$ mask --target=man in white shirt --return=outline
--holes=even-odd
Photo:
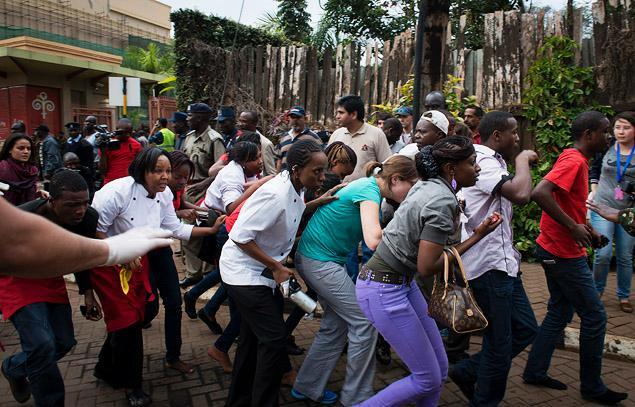
[[[395,154],[399,153],[405,146],[405,144],[401,138],[403,130],[402,125],[398,119],[394,118],[389,118],[384,121],[382,128],[390,147],[392,153]]]
[[[493,111],[485,115],[479,127],[483,145],[475,145],[478,165],[482,168],[475,186],[462,189],[466,204],[465,214],[468,220],[465,225],[466,239],[483,220],[493,212],[499,212],[504,220],[499,228],[464,253],[462,257],[475,298],[489,321],[489,325],[484,332],[482,350],[477,354],[454,365],[449,375],[474,406],[498,405],[504,398],[508,374],[512,359],[532,343],[537,333],[537,323],[520,277],[520,255],[513,245],[512,222],[512,204],[527,204],[530,199],[532,184],[530,165],[538,160],[536,153],[530,150],[523,151],[515,159],[516,176],[508,174],[506,159],[512,159],[519,145],[518,126],[512,115],[505,112]]]

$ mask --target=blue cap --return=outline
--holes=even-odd
[[[404,116],[413,115],[413,112],[411,107],[406,106],[402,106],[398,108],[395,114],[397,116]]]
[[[212,110],[207,104],[203,103],[194,103],[189,105],[187,111],[191,113],[210,113],[214,112]]]
[[[288,113],[291,116],[302,116],[302,117],[306,115],[305,110],[302,106],[295,106],[291,108]]]
[[[216,121],[221,122],[225,120],[235,118],[236,116],[235,112],[233,108],[228,106],[221,106],[219,110],[218,111]]]
[[[171,122],[177,122],[181,121],[182,122],[186,122],[187,120],[187,114],[182,112],[174,112],[172,116],[169,120]]]
[[[64,127],[66,127],[69,131],[72,130],[78,130],[78,132],[81,128],[80,124],[76,122],[68,122],[70,123],[66,123]]]

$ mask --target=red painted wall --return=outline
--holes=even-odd
[[[27,85],[19,85],[0,89],[0,139],[5,139],[10,132],[10,128],[12,124],[19,120],[23,121],[26,125],[27,133],[32,134],[36,127],[42,124],[46,124],[52,133],[56,133],[62,130],[60,89]]]

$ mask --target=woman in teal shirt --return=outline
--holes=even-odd
[[[370,249],[374,250],[380,241],[382,234],[379,217],[381,198],[398,203],[404,200],[410,189],[418,180],[414,161],[402,156],[393,156],[384,163],[373,162],[366,165],[367,177],[351,182],[336,194],[339,199],[319,208],[309,222],[301,238],[295,260],[296,268],[306,283],[316,291],[324,311],[320,329],[298,374],[292,393],[296,399],[309,399],[332,405],[339,398],[336,394],[325,389],[327,381],[341,354],[348,339],[347,372],[340,400],[345,407],[361,402],[373,395],[374,355],[376,332],[361,310],[356,300],[355,285],[346,272],[345,264],[348,255],[362,239]]]

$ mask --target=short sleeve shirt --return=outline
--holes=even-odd
[[[385,261],[390,261],[391,257],[399,262],[399,268],[394,266],[395,270],[404,271],[412,275],[416,272],[417,257],[420,241],[424,240],[443,245],[448,244],[453,234],[459,227],[459,208],[457,199],[449,184],[440,178],[432,178],[425,181],[418,181],[411,189],[404,200],[394,214],[393,218],[383,231],[382,240],[377,250],[378,255]]]
[[[325,262],[330,261],[341,264],[345,263],[348,255],[363,238],[360,211],[360,203],[364,201],[371,201],[381,205],[381,195],[375,177],[365,177],[352,182],[335,194],[339,199],[318,208],[308,224],[302,235],[298,249],[302,254],[313,259]]]
[[[234,161],[230,161],[224,168],[220,170],[218,174],[208,189],[205,196],[204,205],[208,208],[216,210],[227,214],[227,206],[237,200],[243,193],[245,189],[244,187],[245,183],[256,179],[256,177],[246,178],[243,169],[240,164]]]
[[[259,285],[275,288],[276,283],[265,271],[265,266],[257,260],[245,253],[236,243],[246,243],[253,241],[268,255],[277,261],[282,261],[288,255],[292,248],[301,218],[305,208],[303,192],[297,193],[290,179],[288,172],[284,171],[263,185],[249,198],[241,209],[241,213],[229,233],[229,239],[223,247],[219,263],[222,280],[227,284],[240,286]]]
[[[133,160],[142,149],[141,144],[137,141],[130,137],[127,139],[119,143],[119,148],[112,150],[108,149],[100,150],[100,155],[105,154],[108,161],[108,168],[106,173],[104,176],[104,185],[114,180],[128,176],[128,169]]]
[[[393,154],[391,150],[384,132],[380,129],[365,122],[358,131],[352,134],[344,127],[337,129],[331,136],[329,140],[329,144],[340,141],[352,148],[357,156],[357,163],[353,173],[344,179],[345,183],[367,176],[364,172],[364,168],[366,164],[372,161],[383,162]]]
[[[599,179],[597,192],[594,199],[599,202],[619,210],[628,208],[633,203],[626,194],[623,199],[615,199],[615,190],[618,186],[617,177],[617,160],[616,143],[607,151],[602,160],[601,173]],[[633,157],[626,169],[623,175],[622,181],[629,182],[635,182],[635,157]],[[621,158],[620,168],[623,172],[626,164],[628,155],[630,150],[625,152],[623,148],[620,152]]]
[[[585,204],[588,194],[588,175],[589,167],[587,158],[575,148],[564,150],[557,160],[552,169],[544,178],[560,188],[552,195],[561,209],[577,223],[586,224],[586,208]],[[540,223],[541,231],[536,242],[548,252],[558,257],[565,258],[576,258],[586,256],[586,249],[578,245],[568,230],[543,211]]]

